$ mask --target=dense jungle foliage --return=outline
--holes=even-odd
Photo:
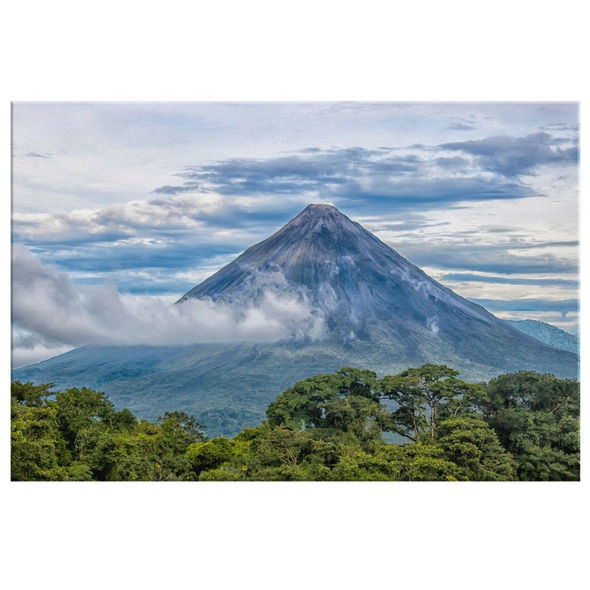
[[[487,383],[469,384],[457,379],[458,372],[444,365],[428,364],[377,380],[375,372],[346,367],[333,374],[315,376],[295,384],[268,406],[265,422],[255,428],[246,428],[234,438],[206,438],[205,427],[183,412],[167,412],[154,423],[137,419],[126,408],[118,412],[104,394],[85,388],[51,392],[52,384],[11,383],[12,480],[187,481],[445,481],[580,480],[580,389],[578,381],[527,371],[502,375]],[[382,434],[393,433],[406,444],[387,444]]]

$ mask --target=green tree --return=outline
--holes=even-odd
[[[76,459],[80,458],[84,443],[92,438],[86,431],[96,431],[103,427],[112,425],[116,420],[116,413],[113,405],[105,394],[83,387],[82,389],[72,388],[62,392],[56,392],[55,401],[47,402],[57,410],[57,418],[61,432],[68,445],[68,449],[72,452]]]
[[[367,370],[363,371],[349,367],[345,367],[333,374],[315,376],[299,382],[277,397],[276,401],[270,403],[267,412],[268,423],[272,426],[285,426],[294,430],[317,428],[325,430],[339,430],[352,433],[360,439],[368,442],[381,439],[381,431],[396,431],[397,427],[386,407],[380,403],[380,387],[376,378],[376,373]]]
[[[11,479],[16,481],[39,480],[50,480],[63,479],[59,465],[58,453],[59,437],[55,410],[44,408],[26,406],[13,408],[11,424]]]
[[[504,450],[495,433],[483,419],[473,417],[461,416],[442,421],[437,429],[438,443],[444,454],[445,459],[457,465],[460,475],[470,480],[479,481],[508,481],[514,478],[513,458]]]
[[[206,442],[196,442],[190,445],[186,451],[185,455],[197,475],[206,470],[214,469],[225,463],[231,459],[233,455],[232,445],[228,439],[224,437],[218,437]]]
[[[440,445],[427,438],[424,442],[420,441],[403,445],[391,445],[383,453],[388,458],[399,473],[397,480],[402,481],[450,481],[462,479],[457,465],[448,459]]]
[[[180,433],[171,427],[172,419],[168,418],[163,424],[153,423],[143,420],[130,427],[116,429],[109,427],[82,430],[78,435],[78,441],[80,448],[80,460],[91,468],[94,479],[101,481],[173,481],[194,479],[190,461],[186,458],[185,453],[189,445],[182,441]]]
[[[207,438],[203,431],[207,427],[198,423],[194,417],[188,415],[184,412],[177,412],[166,412],[162,418],[161,416],[158,420],[162,430],[168,438],[169,442],[178,453],[184,454],[190,445],[197,442],[206,442]]]
[[[66,447],[66,443],[59,429],[56,409],[41,404],[45,403],[36,394],[44,395],[45,386],[23,388],[18,386],[12,389],[11,404],[11,479],[18,481],[85,480],[91,477],[90,470],[82,464],[71,461],[71,455]]]
[[[502,375],[490,381],[486,389],[486,396],[479,404],[485,419],[497,434],[501,444],[514,457],[518,480],[580,480],[580,383],[571,379],[562,380],[549,373],[542,374],[530,371],[521,371],[516,373]]]
[[[11,382],[11,397],[19,404],[31,407],[42,407],[44,403],[44,399],[48,396],[53,395],[48,390],[54,386],[54,382],[36,385],[30,382],[23,384],[19,380]]]
[[[381,445],[375,448],[372,453],[356,452],[351,455],[343,455],[338,463],[333,469],[331,479],[341,481],[444,481],[462,479],[459,468],[445,457],[444,450],[434,442],[428,440],[425,442],[411,443],[404,445]]]
[[[483,394],[481,387],[461,381],[456,378],[459,372],[444,365],[425,364],[418,368],[411,368],[397,375],[384,377],[380,383],[384,396],[393,400],[399,405],[393,413],[393,418],[402,428],[401,433],[416,443],[425,432],[431,439],[435,439],[437,422],[444,416],[453,416],[473,411],[477,401]]]
[[[163,481],[194,479],[194,473],[185,454],[191,444],[206,441],[202,426],[184,412],[168,412],[154,424],[144,420],[138,422],[128,409],[116,411],[106,395],[87,388],[74,388],[55,393],[48,391],[52,384],[35,385],[15,382],[11,386],[12,442],[12,479],[42,480],[73,479]]]
[[[247,479],[267,481],[271,480],[290,481],[324,481],[332,479],[332,470],[344,455],[349,455],[362,450],[361,444],[353,434],[334,429],[324,429],[314,428],[303,431],[298,431],[279,426],[271,428],[267,431],[257,445],[254,457],[247,465]]]

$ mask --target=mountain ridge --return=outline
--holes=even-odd
[[[526,319],[524,320],[504,320],[515,328],[531,336],[544,343],[557,348],[579,354],[579,349],[580,345],[579,336],[569,333],[551,324],[537,320]]]

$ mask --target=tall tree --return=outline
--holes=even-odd
[[[285,426],[296,430],[314,428],[351,432],[365,441],[380,440],[382,431],[397,431],[397,427],[386,407],[380,403],[380,386],[376,378],[376,373],[367,370],[363,371],[349,367],[345,367],[333,374],[315,376],[299,382],[278,396],[276,401],[268,405],[267,418],[270,426]]]
[[[418,368],[411,368],[397,375],[384,377],[380,382],[384,397],[394,400],[398,405],[398,409],[393,412],[393,417],[403,428],[402,434],[416,443],[425,432],[433,440],[436,436],[436,427],[441,416],[454,416],[474,410],[474,404],[483,394],[480,386],[461,381],[456,378],[459,372],[444,365],[425,364]]]

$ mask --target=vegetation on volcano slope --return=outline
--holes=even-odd
[[[203,426],[183,412],[166,413],[155,422],[138,421],[127,408],[117,412],[105,394],[85,388],[51,392],[52,384],[11,383],[12,480],[22,480],[269,481],[277,480],[350,481],[445,481],[580,480],[580,390],[578,381],[527,371],[503,375],[477,386],[458,380],[458,372],[446,366],[429,364],[378,380],[374,372],[346,367],[332,374],[315,376],[295,384],[268,406],[264,423],[244,430],[232,439],[221,437],[206,439]],[[387,444],[383,436],[395,435],[403,444]]]
[[[536,320],[525,319],[527,320],[504,320],[518,330],[531,336],[542,342],[563,350],[573,352],[579,355],[580,342],[579,337],[550,324]]]

